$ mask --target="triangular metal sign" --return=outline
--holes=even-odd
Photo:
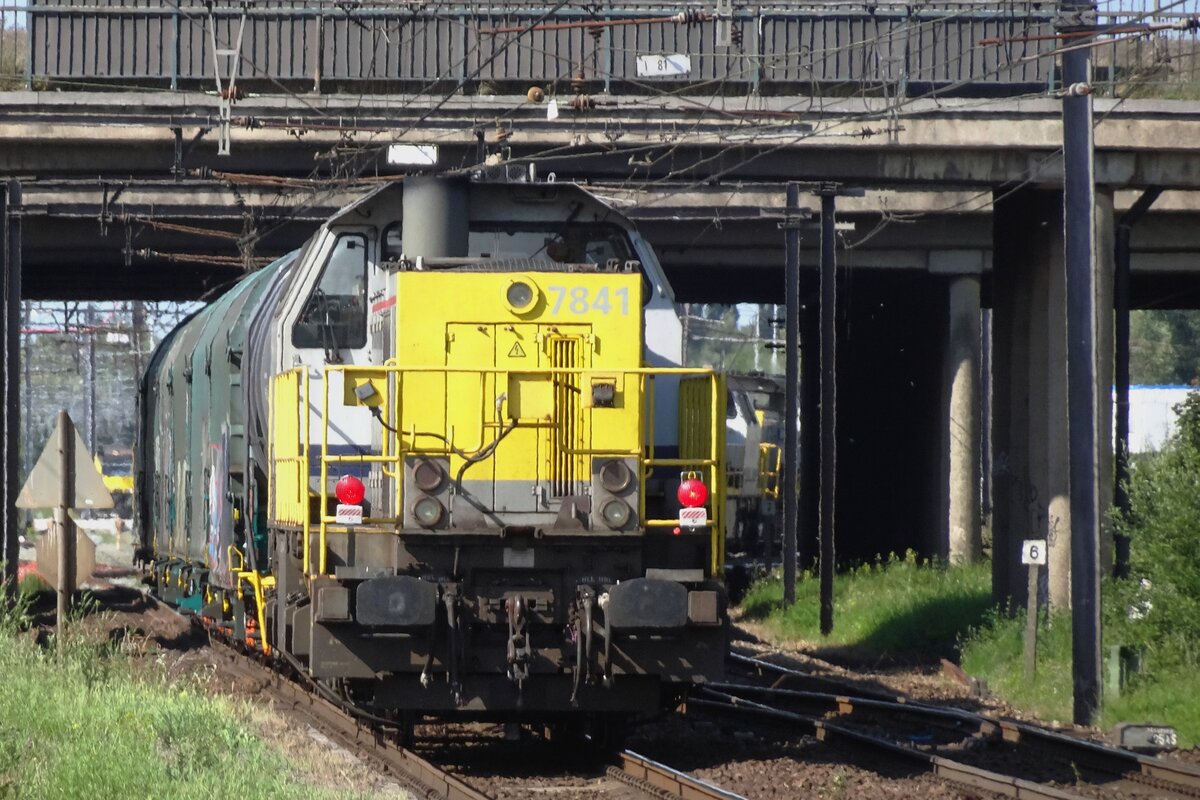
[[[30,509],[51,508],[59,506],[61,483],[59,447],[62,435],[61,424],[55,428],[16,501],[16,507]],[[113,500],[93,462],[90,454],[77,429],[72,425],[75,441],[74,449],[75,475],[74,508],[113,509]]]

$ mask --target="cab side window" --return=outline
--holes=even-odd
[[[343,234],[337,240],[318,281],[293,329],[293,346],[300,348],[323,348],[327,351],[365,347],[367,341],[367,251],[366,238],[361,234]]]

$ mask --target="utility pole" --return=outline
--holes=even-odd
[[[691,309],[691,303],[683,303],[682,338],[682,348],[681,361],[683,366],[689,366],[689,360],[690,331]]]
[[[131,327],[132,351],[134,362],[134,386],[136,391],[142,376],[144,354],[142,349],[144,345],[143,336],[146,325],[145,303],[139,299],[131,302]]]
[[[799,185],[789,183],[786,190],[785,237],[786,262],[785,267],[785,393],[783,474],[781,478],[783,486],[783,605],[787,607],[795,603],[797,568],[797,527],[798,441],[797,422],[799,418],[799,329],[800,325],[799,232]]]
[[[823,635],[831,634],[833,627],[833,591],[835,564],[836,442],[836,307],[835,202],[839,187],[831,186],[818,189],[821,205],[820,300],[819,309],[820,323],[821,375],[820,428],[821,466],[819,507],[820,529],[819,536],[820,628]]]
[[[3,518],[4,586],[8,599],[16,597],[19,558],[19,515],[15,502],[20,488],[18,471],[20,410],[17,377],[20,354],[20,307],[22,264],[22,235],[20,210],[22,202],[21,184],[15,180],[8,183],[6,192],[0,192],[0,260],[3,264],[3,399],[2,408],[3,422],[3,507],[0,512]]]
[[[754,315],[754,343],[753,369],[756,373],[761,372],[761,353],[764,343],[763,331],[761,321],[761,305],[756,305]]]
[[[90,453],[93,457],[97,454],[96,439],[96,407],[97,403],[96,388],[96,345],[95,338],[96,316],[94,303],[89,303],[87,307],[85,329],[87,357],[85,385],[86,397],[86,441]]]
[[[1099,496],[1098,490],[1095,313],[1096,272],[1093,113],[1091,94],[1091,48],[1068,49],[1062,56],[1063,96],[1065,263],[1066,267],[1068,392],[1070,479],[1072,638],[1074,723],[1091,726],[1098,715],[1101,699],[1100,671]],[[1062,3],[1061,31],[1093,29],[1095,22],[1094,5],[1072,0]]]
[[[31,375],[32,349],[30,345],[29,334],[24,334],[22,338],[23,344],[21,358],[23,378],[23,437],[24,445],[23,472],[26,477],[31,473],[34,461],[33,443],[32,382]],[[32,301],[24,301],[23,325],[27,329],[31,327],[32,315]],[[24,524],[27,528],[32,526],[33,516],[33,509],[27,509],[24,516]]]
[[[74,521],[70,518],[70,510],[75,504],[75,428],[66,410],[61,410],[58,416],[57,428],[61,435],[59,445],[59,473],[60,477],[59,502],[53,514],[58,538],[57,569],[56,641],[60,655],[64,652],[66,624],[75,585],[76,556],[75,551],[76,533]]]

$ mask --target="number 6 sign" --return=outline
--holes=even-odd
[[[1047,553],[1046,540],[1024,540],[1022,544],[1022,563],[1028,565],[1047,565]]]

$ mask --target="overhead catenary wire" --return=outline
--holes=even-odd
[[[274,261],[278,257],[255,257],[245,258],[241,256],[228,256],[212,254],[165,252],[147,248],[135,250],[134,254],[143,259],[156,259],[163,260],[173,263],[184,263],[243,268],[247,261],[258,267],[264,266]]]

